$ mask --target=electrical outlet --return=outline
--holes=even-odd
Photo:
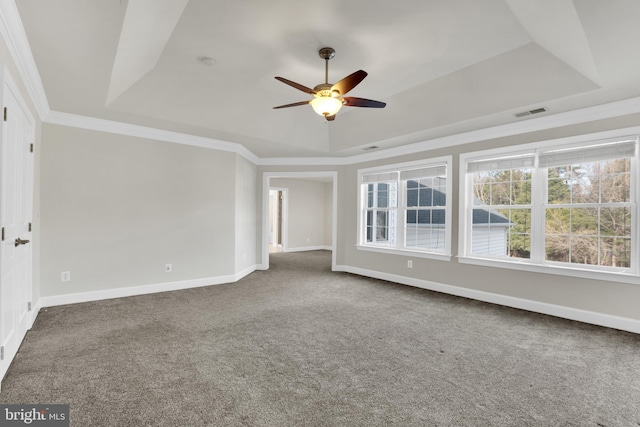
[[[62,282],[66,282],[71,280],[70,273],[70,271],[63,271],[65,272],[61,272],[61,280]]]
[[[411,269],[413,265],[413,264],[412,260],[408,260],[407,263],[407,268]]]
[[[172,264],[166,264],[165,268],[165,272],[172,272]]]

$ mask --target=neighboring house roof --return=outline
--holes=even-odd
[[[498,213],[488,211],[484,209],[479,208],[475,208],[473,211],[473,225],[487,225],[489,224],[494,225],[501,224],[506,226],[511,224],[508,218]]]
[[[419,182],[411,180],[407,181],[407,190],[419,188],[419,191],[407,191],[407,206],[418,206],[418,195],[420,202],[420,206],[444,206],[446,201],[446,195],[439,191],[418,183]]]
[[[501,214],[496,212],[489,212],[487,209],[477,208],[473,210],[473,224],[478,225],[486,225],[490,224],[493,225],[502,224],[506,226],[511,224],[508,218]],[[476,206],[485,204],[478,198],[474,196],[474,203]]]
[[[407,183],[407,189],[418,189],[418,191],[407,191],[407,206],[418,206],[418,199],[420,202],[420,206],[427,207],[434,206],[444,206],[446,201],[446,195],[439,191],[423,185],[415,181],[409,180]],[[474,208],[472,221],[473,225],[502,225],[507,226],[511,224],[508,218],[498,213],[489,211],[481,208]],[[418,212],[417,224],[445,224],[445,218],[444,211],[432,211],[430,216],[428,212]],[[415,223],[415,211],[406,213],[409,217],[409,222]],[[475,199],[480,203],[477,204],[481,204],[481,200]],[[410,221],[412,216],[414,221]]]

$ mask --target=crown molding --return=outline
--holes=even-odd
[[[279,158],[260,158],[258,165],[263,166],[333,166],[346,165],[354,163],[359,163],[359,161],[353,161],[354,157],[358,157],[357,156],[343,157],[301,157]],[[385,156],[386,158],[391,156]]]
[[[49,114],[50,110],[45,91],[20,17],[14,0],[2,0],[0,3],[0,33],[4,39],[10,53],[25,86],[30,98],[34,105],[41,120]]]
[[[365,153],[339,157],[269,158],[260,158],[241,144],[125,123],[54,111],[50,110],[45,91],[21,21],[15,0],[0,0],[0,34],[4,39],[38,114],[43,122],[176,143],[233,152],[238,154],[257,165],[298,166],[325,165],[332,166],[347,165],[379,160],[492,139],[544,130],[632,114],[640,112],[640,97],[633,98],[561,113],[528,119],[512,123],[432,139],[428,139],[424,131],[376,142],[381,143],[392,141],[419,141],[404,145]]]
[[[417,153],[492,139],[534,132],[632,114],[640,113],[640,97],[636,97],[609,103],[525,120],[432,139],[425,139],[421,141],[404,145],[346,157],[306,158],[260,158],[260,165],[347,165],[361,163]],[[411,135],[403,136],[403,139],[422,139],[419,132]],[[384,139],[375,143],[384,143]]]
[[[218,150],[222,151],[233,152],[245,158],[255,164],[258,164],[260,159],[257,156],[240,144],[204,137],[136,125],[61,112],[51,111],[42,121],[46,123],[104,132],[174,143]]]
[[[437,149],[550,129],[632,114],[640,113],[640,96],[610,103],[521,121],[422,141],[372,152],[342,157],[301,157],[279,158],[260,158],[240,144],[214,139],[125,123],[54,111],[50,112],[43,120],[48,123],[138,137],[233,152],[260,166],[338,166],[355,164],[430,151]],[[413,139],[420,138],[419,133],[405,137]]]

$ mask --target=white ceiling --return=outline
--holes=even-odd
[[[46,0],[21,0],[16,2],[51,110],[153,127],[239,143],[260,157],[345,156],[360,153],[371,144],[384,148],[527,119],[515,117],[514,113],[544,107],[552,114],[640,96],[640,24],[640,0],[334,0],[312,1],[288,0]],[[333,83],[361,68],[370,74],[348,95],[385,101],[386,109],[342,108],[334,122],[327,123],[308,106],[272,110],[273,106],[311,99],[308,95],[273,79],[278,75],[310,87],[324,81],[324,63],[317,51],[324,46],[334,47],[337,56],[329,62],[329,81]],[[213,58],[215,65],[202,64],[201,57]]]

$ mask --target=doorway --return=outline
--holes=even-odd
[[[274,225],[274,219],[277,200],[277,196],[270,191],[283,191],[281,210],[281,220],[279,229],[281,238],[282,252],[301,250],[314,250],[318,249],[331,250],[332,254],[332,269],[336,270],[337,212],[337,171],[311,171],[309,172],[263,172],[262,208],[262,244],[260,269],[269,269],[269,263],[270,246],[277,238],[278,234]],[[287,189],[275,182],[272,188],[272,179],[277,180],[281,178],[285,180],[314,181],[328,184],[327,195],[328,199],[326,204],[327,210],[323,217],[331,220],[318,228],[326,230],[327,234],[321,246],[317,246],[305,235],[302,242],[298,241],[300,236],[293,232],[298,230],[299,221],[295,221],[294,215],[300,214],[298,219],[306,218],[305,214],[301,214],[294,207],[290,206],[292,198]],[[295,212],[289,212],[292,208]]]

